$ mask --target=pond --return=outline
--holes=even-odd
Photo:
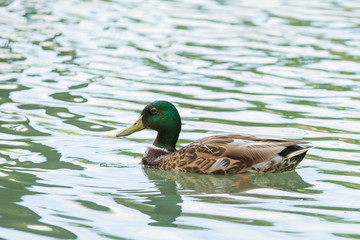
[[[349,0],[302,0],[298,1],[262,0],[201,0],[197,1],[145,0],[124,1],[118,0],[3,0],[0,4],[0,239],[265,239],[360,239],[360,23],[360,2]],[[122,138],[115,138],[116,133],[134,122],[145,105],[160,98],[176,104],[183,121],[178,148],[200,138],[216,134],[238,133],[308,141],[314,146],[295,171],[276,174],[250,174],[247,182],[237,184],[240,177],[167,172],[155,169],[145,169],[139,164],[144,150],[153,142],[156,132],[147,130]]]

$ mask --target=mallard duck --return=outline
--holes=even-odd
[[[153,144],[147,148],[142,159],[142,164],[146,167],[156,168],[173,171],[203,173],[204,174],[238,174],[247,172],[270,173],[289,171],[294,170],[297,165],[302,161],[310,147],[303,147],[298,144],[307,144],[307,142],[270,138],[263,138],[250,135],[231,134],[227,135],[216,135],[202,138],[178,150],[175,148],[181,129],[181,119],[177,110],[174,105],[167,101],[155,101],[145,106],[138,120],[134,124],[117,134],[117,137],[126,136],[138,131],[145,129],[152,129],[157,131],[157,136]]]

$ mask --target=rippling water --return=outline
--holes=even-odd
[[[25,0],[0,1],[0,202],[0,239],[7,239],[142,239],[274,239],[323,239],[360,238],[360,123],[360,2],[351,0],[247,1],[224,0],[176,1]],[[135,121],[144,105],[159,98],[172,101],[179,109],[183,119],[183,127],[178,146],[212,134],[241,133],[311,141],[315,146],[295,172],[267,175],[250,175],[249,182],[236,186],[237,176],[209,176],[144,169],[139,164],[142,154],[156,134],[150,130],[117,140],[114,133]]]

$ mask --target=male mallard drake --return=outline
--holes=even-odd
[[[281,172],[293,170],[302,160],[310,147],[302,147],[297,144],[305,144],[308,142],[268,138],[262,138],[249,135],[229,134],[231,135],[216,135],[200,139],[177,151],[175,147],[181,128],[181,118],[175,106],[169,102],[165,101],[154,101],[146,106],[143,110],[138,120],[131,126],[117,134],[117,137],[123,136],[127,136],[135,132],[145,129],[152,129],[158,132],[157,136],[152,146],[148,147],[142,159],[142,164],[146,167],[156,168],[173,171],[192,172],[208,174],[235,174],[247,172]]]

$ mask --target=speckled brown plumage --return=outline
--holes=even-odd
[[[189,172],[208,174],[235,174],[247,172],[280,172],[293,170],[304,157],[309,147],[303,148],[297,144],[304,144],[307,142],[278,139],[266,138],[261,138],[249,135],[233,135],[218,135],[202,138],[177,151],[169,152],[159,148],[151,147],[146,152],[142,161],[143,165],[147,167],[157,168],[174,171]]]

